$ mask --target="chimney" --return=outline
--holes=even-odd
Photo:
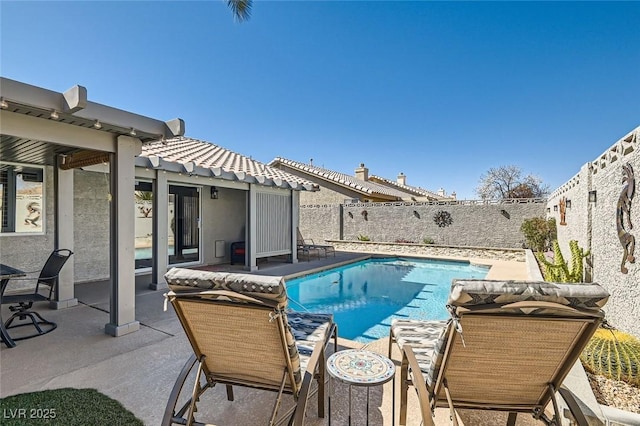
[[[365,167],[364,163],[360,163],[360,165],[355,171],[355,177],[364,181],[368,181],[368,168]]]
[[[440,188],[437,192],[438,195],[442,197],[445,197],[445,190],[442,188]]]
[[[406,185],[406,177],[401,171],[397,178],[397,183],[401,185]]]
[[[451,193],[451,196],[454,200],[457,199],[457,195],[455,191]]]

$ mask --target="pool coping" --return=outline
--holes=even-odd
[[[413,258],[427,260],[444,260],[467,263],[472,266],[487,267],[489,270],[485,279],[494,280],[537,280],[537,277],[533,276],[527,262],[522,262],[511,260],[502,260],[479,258],[472,258],[451,256],[423,255],[404,255],[396,253],[372,253],[364,254],[360,257],[350,259],[328,265],[324,265],[314,268],[290,274],[284,276],[285,280],[296,278],[316,273],[373,258],[383,258],[394,257]]]

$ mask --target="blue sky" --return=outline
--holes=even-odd
[[[188,136],[202,139],[266,162],[278,156],[319,165],[350,174],[363,161],[373,174],[394,179],[400,171],[407,175],[407,183],[433,190],[456,191],[459,198],[476,198],[474,191],[481,174],[491,167],[514,164],[542,178],[553,189],[570,179],[584,163],[593,160],[640,123],[640,30],[640,2],[536,2],[405,2],[329,1],[254,2],[252,18],[246,23],[235,23],[224,1],[64,2],[1,2],[1,76],[62,92],[76,84],[87,87],[89,100],[161,119],[184,118]]]

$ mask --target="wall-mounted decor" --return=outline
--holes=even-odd
[[[366,222],[367,220],[368,222],[368,214],[367,210],[363,210],[361,213],[361,214]]]
[[[560,225],[566,226],[566,197],[562,197],[559,202],[560,214]]]
[[[635,194],[635,179],[633,170],[631,164],[627,163],[622,166],[623,172],[623,188],[618,200],[617,207],[616,221],[618,236],[623,249],[623,256],[621,266],[621,272],[625,274],[629,272],[625,265],[627,262],[631,263],[635,262],[634,252],[635,248],[635,237],[629,232],[633,227],[631,220],[631,214],[632,200]],[[625,229],[625,221],[627,226]]]
[[[348,216],[351,218],[353,218],[353,213],[352,212],[348,212]]]
[[[414,210],[413,213],[413,214],[416,218],[420,219],[421,217],[418,211]]]
[[[589,191],[588,196],[588,201],[591,203],[595,203],[597,200],[597,191],[593,190],[594,191]]]
[[[440,227],[446,227],[452,224],[453,220],[449,212],[441,210],[442,211],[439,211],[435,214],[433,219],[436,224]]]

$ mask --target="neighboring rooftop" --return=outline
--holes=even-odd
[[[316,166],[311,163],[307,164],[287,159],[281,157],[277,157],[268,164],[274,167],[285,166],[293,170],[336,184],[341,185],[350,189],[361,193],[365,195],[388,199],[393,201],[398,200],[414,200],[417,198],[427,198],[431,200],[455,199],[455,195],[448,197],[444,195],[443,189],[440,194],[418,187],[414,187],[406,184],[406,177],[402,174],[398,177],[399,181],[395,182],[378,176],[369,175],[369,171],[362,162],[355,172],[355,176],[350,175]]]
[[[444,195],[444,190],[441,190],[436,193],[420,187],[417,187],[406,184],[406,175],[400,173],[396,181],[393,181],[379,176],[373,175],[369,176],[369,180],[389,186],[411,194],[418,197],[425,197],[430,200],[455,199],[455,192],[450,196]]]
[[[219,146],[208,142],[186,137],[178,137],[162,141],[157,141],[143,145],[141,154],[136,160],[136,165],[143,167],[155,168],[234,181],[301,190],[318,191],[318,186],[307,180]]]
[[[298,162],[280,157],[277,157],[269,163],[269,166],[276,167],[283,165],[295,170],[311,175],[315,176],[332,183],[337,184],[362,193],[366,195],[382,197],[391,200],[400,200],[409,196],[409,194],[400,190],[377,183],[366,180],[367,169],[362,164],[359,170],[363,170],[365,179],[359,178],[335,171],[308,164]]]

